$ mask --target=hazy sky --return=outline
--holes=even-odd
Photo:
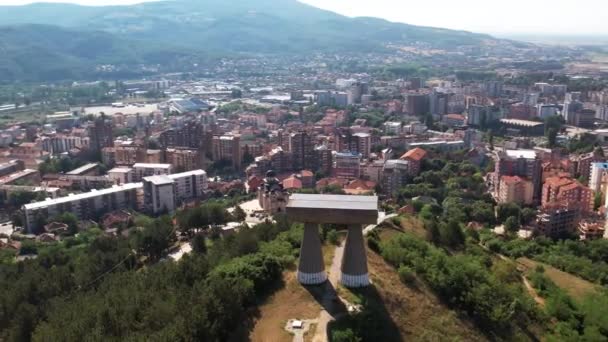
[[[413,24],[490,33],[534,33],[567,35],[588,34],[608,36],[608,0],[457,0],[300,0],[304,2],[349,16],[373,16],[395,21]],[[64,0],[60,2],[72,2],[89,5],[126,4],[141,2],[137,0]],[[31,0],[0,0],[0,4],[9,5],[31,3]]]

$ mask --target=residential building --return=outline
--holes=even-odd
[[[382,176],[382,191],[387,194],[391,195],[395,195],[401,187],[402,187],[406,184],[408,176],[410,173],[410,162],[407,160],[395,159],[397,160],[387,160],[383,167]]]
[[[173,212],[178,206],[185,202],[203,197],[205,191],[208,187],[208,182],[206,172],[202,170],[194,170],[192,171],[169,175],[165,175],[146,177],[143,179],[144,199],[144,207],[145,211],[151,214],[156,215]]]
[[[502,203],[516,203],[520,205],[531,205],[533,202],[533,192],[534,188],[532,182],[519,176],[501,176],[500,181],[499,191],[497,194],[497,202]]]
[[[94,120],[93,125],[89,127],[90,148],[95,151],[101,152],[102,149],[106,147],[113,147],[114,143],[113,138],[113,126],[112,121],[106,118],[105,115],[101,115]]]
[[[544,207],[554,204],[564,204],[570,207],[579,207],[582,213],[587,213],[593,211],[593,191],[587,187],[570,178],[558,177],[551,177],[546,180],[543,186],[541,204]]]
[[[148,177],[156,175],[168,175],[172,173],[172,164],[160,164],[140,163],[136,163],[132,167],[134,171],[133,177],[133,181],[137,182],[141,181],[144,177]]]
[[[402,127],[403,126],[401,122],[394,122],[388,121],[390,122],[386,122],[383,124],[385,133],[391,135],[397,135],[401,133]]]
[[[407,96],[407,113],[410,115],[414,115],[418,116],[428,114],[429,112],[429,95],[422,93],[408,93]]]
[[[242,160],[241,156],[240,139],[240,135],[225,135],[221,136],[213,136],[212,152],[213,160],[216,161],[224,160],[228,161],[235,170],[241,169]]]
[[[450,96],[446,93],[440,92],[435,89],[428,95],[429,103],[429,111],[431,115],[442,117],[448,113],[448,104]]]
[[[578,127],[589,128],[593,128],[595,123],[595,110],[591,109],[582,109],[574,114],[574,120],[572,124]]]
[[[99,175],[100,165],[99,163],[89,163],[84,165],[66,173],[68,175],[93,176],[95,176]]]
[[[560,238],[565,237],[575,232],[580,221],[581,215],[580,209],[577,207],[572,208],[565,205],[560,204],[556,205],[552,205],[547,207],[543,207],[537,216],[536,223],[536,233],[553,238]]]
[[[142,189],[142,183],[131,183],[119,186],[115,186],[111,188],[99,190],[94,190],[89,192],[62,197],[24,205],[23,209],[27,231],[31,233],[39,231],[48,219],[65,212],[69,212],[75,215],[79,220],[96,219],[104,214],[115,210],[124,209],[136,209],[139,207],[137,191]]]
[[[403,160],[408,161],[409,165],[409,169],[410,175],[415,176],[419,175],[421,171],[422,163],[423,159],[427,156],[427,152],[421,148],[415,148],[406,152],[400,159]]]
[[[360,178],[360,157],[357,153],[347,152],[334,152],[333,172],[334,176],[340,178]]]
[[[3,177],[16,172],[21,171],[25,169],[25,164],[20,160],[14,160],[12,161],[8,161],[10,162],[0,164],[0,177]]]
[[[458,126],[462,126],[466,125],[467,120],[464,115],[458,114],[448,114],[443,116],[442,121],[442,122],[451,127]]]
[[[597,192],[605,192],[606,187],[608,184],[608,163],[603,162],[601,163],[591,163],[591,174],[589,180],[589,186],[592,191]]]
[[[170,148],[165,150],[165,159],[167,163],[171,164],[172,168],[176,172],[183,172],[195,170],[204,168],[203,157],[199,150],[188,149],[182,148]]]
[[[314,143],[311,136],[305,132],[299,132],[293,133],[289,136],[289,150],[292,155],[293,169],[297,171],[305,169],[313,169],[316,162],[315,163]]]
[[[500,194],[500,179],[504,176],[518,176],[530,180],[534,187],[534,194],[533,199],[535,203],[540,203],[541,192],[542,188],[542,163],[536,152],[533,150],[506,150],[496,152],[496,159],[495,174],[496,178],[495,183],[498,187],[495,192]]]
[[[108,177],[113,180],[116,184],[123,184],[132,183],[133,181],[134,171],[132,168],[126,167],[117,167],[108,171]]]

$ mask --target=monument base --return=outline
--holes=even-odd
[[[369,277],[368,273],[367,273],[360,275],[350,275],[342,273],[341,275],[340,282],[343,285],[347,287],[355,288],[360,287],[365,287],[370,285]]]
[[[316,273],[307,273],[298,271],[298,280],[301,284],[306,285],[316,285],[324,283],[327,279],[327,275],[325,271]]]

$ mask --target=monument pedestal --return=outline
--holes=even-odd
[[[305,223],[304,230],[304,236],[301,244],[299,265],[298,270],[298,280],[301,284],[308,285],[315,285],[324,283],[327,279],[327,276],[324,270],[324,263],[321,244],[318,231],[318,225],[311,223]]]
[[[342,262],[340,282],[343,285],[347,287],[362,287],[370,285],[367,264],[366,251],[362,231],[362,225],[349,225],[347,237],[345,244]]]

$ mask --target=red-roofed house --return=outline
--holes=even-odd
[[[283,187],[285,190],[302,189],[302,181],[296,177],[295,176],[291,176],[283,181],[282,183]]]
[[[367,181],[359,179],[355,179],[347,184],[343,187],[345,192],[348,194],[359,194],[372,192],[375,190],[376,182],[371,181]]]
[[[399,159],[409,161],[410,165],[409,166],[410,174],[414,175],[418,175],[420,173],[422,160],[427,156],[427,152],[420,148],[415,148],[408,151]]]

